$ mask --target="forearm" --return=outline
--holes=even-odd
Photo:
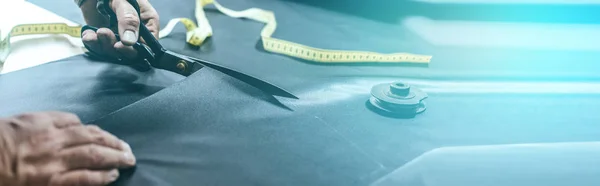
[[[16,161],[15,156],[16,149],[15,138],[16,138],[14,130],[8,122],[2,122],[0,118],[0,186],[17,185],[14,183],[16,174]]]

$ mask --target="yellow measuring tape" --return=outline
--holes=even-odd
[[[203,10],[206,5],[213,4],[221,13],[234,18],[245,18],[261,22],[266,24],[261,33],[263,48],[267,51],[312,61],[317,62],[324,62],[328,63],[337,62],[347,63],[354,62],[388,62],[397,63],[401,62],[420,63],[429,63],[432,57],[428,55],[421,55],[406,53],[383,54],[374,52],[358,51],[331,50],[315,48],[292,42],[271,37],[275,31],[277,23],[273,12],[257,8],[252,8],[240,11],[235,11],[224,7],[214,0],[197,0],[196,5],[196,10],[195,14],[199,27],[194,28],[195,25],[191,20],[184,18],[177,19],[180,21],[171,21],[165,28],[166,32],[159,35],[166,36],[177,22],[182,22],[188,30],[187,38],[189,43],[193,45],[199,45],[208,37],[212,36],[212,30]]]
[[[26,24],[18,25],[12,28],[6,37],[3,39],[0,38],[0,72],[2,71],[3,65],[5,61],[10,53],[10,39],[11,37],[27,35],[46,34],[66,34],[72,37],[80,37],[81,26],[70,26],[66,24],[62,23],[47,23],[45,24]],[[0,36],[2,34],[0,31]]]
[[[235,11],[224,7],[214,0],[197,0],[195,14],[197,24],[189,18],[179,18],[173,19],[159,32],[159,38],[167,37],[178,23],[182,23],[185,27],[187,31],[186,36],[186,42],[195,46],[201,46],[205,39],[212,36],[212,28],[204,13],[204,7],[212,3],[221,13],[234,18],[244,18],[253,20],[264,23],[265,25],[261,32],[261,37],[264,49],[269,52],[276,53],[320,63],[366,63],[370,62],[389,63],[429,63],[432,57],[428,55],[421,55],[406,53],[399,53],[385,54],[373,52],[361,51],[331,50],[316,48],[272,37],[277,25],[273,12],[257,8],[252,8],[240,11]],[[65,34],[72,37],[80,38],[81,26],[72,26],[62,23],[44,23],[42,24],[28,24],[18,25],[12,28],[10,32],[5,38],[0,40],[0,72],[4,63],[10,52],[10,37],[25,35],[44,34]]]

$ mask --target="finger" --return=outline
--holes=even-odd
[[[124,56],[129,59],[133,59],[137,56],[138,52],[132,47],[134,46],[127,46],[125,45],[121,42],[117,42],[114,46],[118,53]]]
[[[149,19],[145,24],[146,26],[153,35],[154,37],[158,39],[159,35],[159,23],[154,19]]]
[[[81,125],[81,121],[77,115],[71,113],[55,111],[48,111],[46,112],[37,112],[25,113],[21,114],[16,117],[17,119],[30,124],[34,124],[38,127],[42,127],[51,124],[57,128],[62,128],[72,126]]]
[[[131,46],[138,40],[138,34],[140,22],[138,13],[130,3],[126,0],[112,0],[111,7],[115,13],[117,17],[118,23],[118,31],[121,37],[121,41],[122,41],[124,45]]]
[[[95,144],[111,148],[118,150],[126,150],[127,145],[115,136],[101,129],[97,126],[93,125],[81,125],[83,126],[71,127],[60,131],[64,137],[63,148],[70,148],[76,146],[90,144]]]
[[[77,169],[101,169],[124,168],[130,167],[135,165],[135,159],[132,153],[124,151],[117,150],[110,148],[93,144],[88,145],[76,146],[71,148],[65,149],[60,152],[60,156],[62,161],[67,168],[72,170]]]
[[[146,20],[148,21],[144,23],[145,25],[152,34],[154,37],[154,38],[158,39],[159,37],[159,24],[156,19],[149,19],[151,20]],[[145,39],[143,38],[139,38],[140,42],[142,43],[146,43]]]
[[[107,19],[98,11],[97,2],[96,0],[92,1],[82,1],[84,2],[80,8],[82,14],[85,22],[88,25],[96,27],[102,27],[106,25],[109,25],[108,19]]]
[[[15,118],[19,121],[20,125],[25,125],[42,128],[52,124],[53,122],[50,117],[42,112],[31,112],[27,113],[23,113],[16,116]]]
[[[85,30],[82,34],[82,41],[85,45],[89,47],[90,50],[97,51],[101,51],[99,42],[98,37],[95,31],[88,29],[89,30]]]
[[[70,171],[59,174],[54,175],[50,180],[49,186],[104,186],[109,184],[118,179],[119,173],[117,169],[110,170],[80,170]]]
[[[154,36],[156,38],[158,38],[158,33],[160,29],[159,18],[158,12],[150,5],[150,3],[145,0],[139,0],[141,10],[141,14],[140,16],[142,19],[143,23]]]
[[[103,54],[110,55],[108,56],[118,57],[118,55],[117,51],[113,48],[114,44],[118,41],[113,31],[107,28],[100,28],[96,32],[98,36],[100,47],[102,48]]]
[[[83,125],[80,119],[76,114],[64,112],[60,112],[50,111],[52,112],[47,112],[53,119],[54,126],[58,128],[64,128],[74,126],[83,126]]]

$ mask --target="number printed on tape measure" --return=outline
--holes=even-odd
[[[6,60],[11,51],[10,44],[11,37],[28,35],[45,34],[64,34],[68,35],[72,37],[81,38],[81,26],[70,26],[64,23],[43,23],[41,24],[26,24],[18,25],[12,28],[6,38],[2,39],[0,42],[0,71],[2,70],[3,64]]]
[[[382,54],[360,51],[339,51],[318,49],[282,40],[271,38],[263,38],[263,47],[270,52],[279,53],[311,61],[334,62],[364,62],[368,61],[373,62],[399,62],[428,63],[431,57],[430,56],[401,53],[395,54]]]
[[[39,34],[66,34],[73,37],[78,37],[82,36],[80,35],[81,27],[79,26],[70,26],[66,24],[62,23],[49,23],[47,24],[28,24],[20,25],[13,27],[12,31],[9,37],[12,36],[30,35]]]

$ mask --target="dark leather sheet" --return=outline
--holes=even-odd
[[[435,148],[452,146],[529,143],[596,141],[600,133],[596,122],[600,116],[587,113],[591,110],[597,110],[600,101],[597,96],[576,96],[570,97],[554,96],[492,95],[488,94],[468,95],[444,93],[432,94],[428,101],[428,110],[414,119],[401,120],[383,117],[371,112],[364,106],[369,93],[352,88],[354,79],[346,78],[316,85],[289,83],[290,87],[301,87],[309,93],[299,95],[301,100],[276,99],[248,85],[209,69],[205,69],[150,96],[104,117],[91,121],[131,143],[138,158],[138,167],[130,177],[125,176],[117,185],[337,185],[367,185],[424,153]],[[8,90],[2,86],[3,98],[2,113],[16,112],[11,106],[20,106],[19,111],[46,109],[69,110],[89,118],[105,114],[100,112],[90,112],[88,107],[65,108],[61,101],[30,99],[7,93],[28,92],[30,96],[54,98],[66,88],[50,86],[43,88],[55,94],[42,94],[34,87],[13,86]],[[80,69],[90,69],[84,73],[73,73],[73,84],[66,86],[72,88],[113,82],[117,89],[127,89],[117,81],[98,82],[80,78],[104,71],[95,64],[79,59]],[[125,97],[139,94],[140,91],[119,91],[115,93],[100,91],[94,99],[66,99],[83,105],[96,102],[96,108],[115,109],[114,103],[127,104],[128,102],[103,101],[102,97]],[[32,68],[22,72],[50,69],[65,69],[56,71],[64,72],[73,67],[74,62],[63,61]],[[34,82],[40,79],[24,73],[10,73],[0,79],[19,78],[18,82]],[[277,100],[288,108],[283,107],[273,100]],[[93,95],[90,91],[79,95]],[[125,71],[119,74],[137,74]],[[326,87],[342,87],[334,90]],[[138,74],[131,77],[143,76]]]
[[[364,107],[368,94],[350,89],[337,89],[332,93],[347,96],[340,100],[323,96],[312,100],[310,95],[303,95],[299,101],[281,99],[282,103],[290,107],[291,111],[270,103],[271,98],[251,87],[210,71],[202,71],[178,84],[168,88],[98,121],[103,127],[132,143],[141,164],[128,184],[133,185],[160,185],[165,183],[179,185],[366,185],[427,151],[440,147],[450,146],[587,141],[597,140],[600,133],[595,122],[600,116],[588,115],[582,118],[581,111],[598,109],[598,100],[592,97],[564,98],[546,97],[483,95],[470,96],[446,94],[432,95],[428,103],[430,110],[414,119],[404,120],[385,118],[371,112]],[[349,82],[325,86],[330,87],[349,85]],[[323,94],[315,87],[313,94]],[[298,85],[309,89],[314,86]]]
[[[77,113],[83,121],[91,121],[96,119],[141,99],[183,78],[176,74],[161,70],[141,73],[127,67],[96,62],[87,59],[82,56],[76,56],[36,67],[0,75],[0,101],[1,109],[0,116],[7,116],[23,112],[50,110],[59,110]]]
[[[263,52],[258,38],[262,24],[251,21],[230,18],[213,11],[206,11],[215,33],[199,50],[184,44],[185,34],[182,27],[169,37],[161,40],[169,49],[236,68],[290,90],[301,99],[295,100],[269,96],[253,87],[209,69],[204,69],[185,79],[174,74],[158,70],[153,73],[139,73],[123,67],[91,61],[80,56],[0,76],[0,115],[36,110],[51,109],[74,112],[129,142],[138,158],[138,167],[115,184],[128,186],[181,185],[368,185],[406,164],[422,154],[439,147],[506,144],[593,141],[600,139],[599,116],[592,111],[600,109],[600,97],[593,94],[478,94],[430,92],[425,113],[412,119],[398,119],[383,117],[372,112],[365,106],[371,86],[378,83],[411,78],[454,80],[465,79],[488,80],[595,80],[598,76],[594,69],[600,53],[591,51],[437,46],[425,41],[403,25],[371,17],[351,16],[329,4],[313,6],[314,2],[302,3],[291,1],[251,0],[247,1],[221,0],[223,5],[236,10],[252,7],[274,10],[279,24],[275,36],[317,47],[391,52],[402,51],[434,55],[434,59],[428,68],[408,66],[321,65]],[[193,0],[177,2],[167,1],[152,1],[160,13],[163,25],[172,17],[193,17]],[[428,177],[427,168],[399,182],[405,185],[435,185],[435,177]],[[593,178],[579,185],[598,185],[599,179]],[[557,182],[541,180],[540,185]],[[564,61],[577,61],[576,66]],[[584,165],[598,165],[596,161]]]

